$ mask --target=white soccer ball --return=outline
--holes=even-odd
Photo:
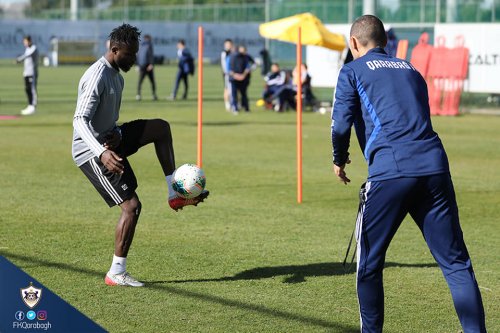
[[[172,187],[176,192],[180,196],[187,199],[196,197],[201,194],[205,187],[206,183],[206,179],[204,171],[196,165],[192,164],[183,164],[175,170],[172,176]]]

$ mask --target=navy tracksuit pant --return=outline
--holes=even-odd
[[[184,85],[184,92],[182,96],[183,100],[187,98],[189,85],[188,82],[188,75],[190,75],[182,70],[184,69],[179,68],[177,73],[173,92],[172,93],[172,98],[176,98],[179,87],[181,81],[183,81]]]
[[[393,237],[404,218],[409,213],[418,225],[433,256],[441,269],[448,284],[460,322],[465,333],[486,332],[483,304],[459,222],[458,210],[451,178],[449,173],[429,176],[401,178],[379,181],[367,182],[364,190],[360,192],[362,202],[358,216],[356,235],[358,241],[357,262],[357,289],[361,318],[361,329],[362,333],[382,332],[384,316],[384,297],[382,273],[387,249]]]

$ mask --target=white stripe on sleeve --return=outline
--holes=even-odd
[[[78,134],[93,153],[98,157],[106,150],[97,140],[90,129],[89,122],[96,110],[98,103],[91,104],[93,96],[98,98],[98,83],[106,66],[101,65],[93,72],[89,80],[87,80],[85,90],[81,96],[80,94],[78,101],[73,122],[73,126]]]

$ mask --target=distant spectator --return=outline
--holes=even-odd
[[[278,63],[273,63],[270,68],[270,72],[266,75],[264,79],[266,84],[262,97],[267,105],[272,105],[273,97],[281,88],[285,86],[287,80],[287,76],[285,71],[281,70]],[[279,104],[282,105],[284,101],[280,97]]]
[[[270,55],[268,51],[264,48],[259,53],[261,57],[262,61],[261,68],[261,74],[262,76],[266,76],[271,69],[272,63]]]
[[[296,98],[298,87],[299,80],[297,67],[294,67],[292,74],[292,82],[278,89],[272,97],[274,99],[278,98],[280,102],[280,106],[275,108],[276,111],[284,111],[287,106],[289,106],[293,109],[296,109]],[[302,97],[305,105],[313,105],[315,102],[315,97],[313,93],[312,94],[311,77],[307,70],[307,65],[303,64],[301,66],[301,76],[300,80],[302,84]]]
[[[349,48],[346,54],[346,56],[344,60],[344,65],[352,61],[353,61],[353,57],[352,53],[350,49]]]
[[[241,96],[241,104],[245,111],[250,112],[247,94],[247,90],[250,78],[249,77],[251,70],[251,66],[249,58],[246,53],[246,49],[244,46],[240,46],[237,53],[231,55],[229,63],[229,73],[231,85],[232,101],[232,110],[234,114],[238,114],[239,110],[238,99],[238,91]]]
[[[51,64],[53,67],[57,67],[58,65],[58,39],[57,37],[53,35],[50,39],[50,50],[51,60]]]
[[[389,26],[387,32],[386,30],[387,38],[387,44],[385,48],[384,48],[387,54],[393,57],[396,57],[398,44],[398,38],[397,38],[393,28]]]
[[[194,74],[194,59],[190,52],[185,45],[185,40],[181,39],[177,42],[178,70],[177,74],[174,88],[172,93],[169,99],[174,101],[176,98],[179,86],[181,79],[184,83],[184,91],[182,99],[187,99],[188,91],[188,74]]]
[[[308,71],[308,68],[306,64],[302,64],[301,69],[302,92],[305,105],[309,106],[314,104],[316,98],[315,97],[312,91],[312,87],[311,82],[312,79]],[[297,90],[298,80],[298,72],[296,67],[293,72],[293,77],[294,89]]]
[[[138,54],[137,55],[137,64],[139,68],[139,79],[138,83],[137,90],[136,100],[140,101],[142,97],[141,96],[141,89],[142,83],[146,75],[147,75],[151,83],[152,92],[153,100],[157,100],[155,79],[154,76],[154,54],[152,40],[151,36],[147,33],[140,45]]]
[[[234,45],[232,39],[226,39],[224,42],[224,48],[220,55],[222,73],[224,84],[224,101],[226,110],[229,111],[231,110],[231,84],[229,78],[229,74],[228,70],[229,66],[228,62],[229,62],[231,52],[234,52]]]
[[[28,105],[25,109],[21,110],[21,115],[31,115],[36,112],[37,98],[37,90],[38,68],[38,52],[37,48],[35,44],[33,44],[31,36],[27,35],[23,39],[23,43],[25,47],[25,51],[23,55],[20,56],[16,59],[18,63],[22,61],[24,65],[23,75],[25,83],[25,89],[27,96],[28,101]]]
[[[241,46],[238,47],[238,51],[246,56],[247,59],[249,64],[250,70],[249,74],[248,75],[248,85],[250,85],[252,71],[254,71],[257,67],[256,61],[255,60],[249,53],[248,55],[248,51],[246,47],[241,45]]]

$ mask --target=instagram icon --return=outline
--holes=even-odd
[[[41,310],[37,312],[37,319],[40,320],[46,320],[47,318],[47,311],[43,310]]]

